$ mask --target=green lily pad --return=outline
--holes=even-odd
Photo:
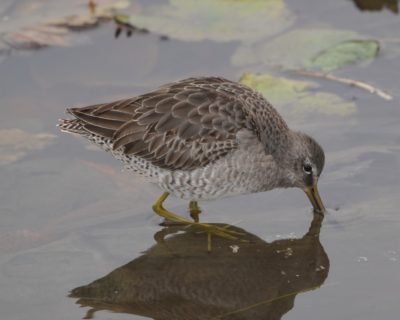
[[[145,28],[152,32],[167,35],[172,38],[183,40],[196,41],[208,39],[218,41],[229,41],[238,40],[246,42],[252,42],[278,33],[289,27],[294,21],[294,17],[288,10],[283,0],[200,0],[170,0],[168,4],[159,4],[151,6],[145,6],[141,12],[137,13],[133,13],[130,17],[131,24],[140,28]]]
[[[329,115],[346,116],[350,115],[356,112],[357,108],[354,102],[346,100],[332,93],[316,91],[315,89],[320,87],[317,83],[307,81],[293,80],[282,77],[277,77],[267,74],[258,75],[250,73],[245,73],[241,78],[240,82],[263,94],[278,110],[281,113],[286,117],[298,119],[300,117],[312,113],[317,113]]]
[[[280,66],[285,69],[302,68],[316,68],[325,71],[331,71],[348,64],[358,63],[371,60],[376,56],[379,50],[379,45],[377,41],[373,40],[363,40],[359,34],[352,31],[348,31],[325,29],[305,29],[301,30],[294,30],[287,33],[270,41],[253,45],[241,46],[232,58],[232,64],[239,66],[243,66],[261,63],[268,66]]]
[[[312,62],[315,66],[319,66],[322,70],[327,71],[331,71],[339,68],[345,65],[365,61],[371,60],[376,57],[379,51],[379,43],[374,40],[351,40],[349,41],[341,42],[341,43],[318,54],[313,58]]]

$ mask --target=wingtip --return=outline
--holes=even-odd
[[[61,127],[62,125],[65,121],[65,119],[58,118],[60,119],[57,120],[58,124],[57,122],[56,127]]]

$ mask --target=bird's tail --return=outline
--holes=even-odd
[[[57,126],[59,127],[62,132],[73,133],[82,135],[86,135],[87,133],[81,121],[77,119],[59,119],[59,122]]]

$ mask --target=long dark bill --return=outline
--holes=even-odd
[[[305,189],[304,190],[308,197],[310,201],[313,206],[315,212],[322,213],[326,212],[325,211],[325,208],[322,201],[318,191],[317,184],[315,183],[314,185]]]

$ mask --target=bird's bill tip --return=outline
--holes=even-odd
[[[326,212],[325,211],[325,208],[318,191],[317,184],[314,184],[313,186],[305,188],[304,190],[308,197],[313,207],[315,212],[322,213]]]

